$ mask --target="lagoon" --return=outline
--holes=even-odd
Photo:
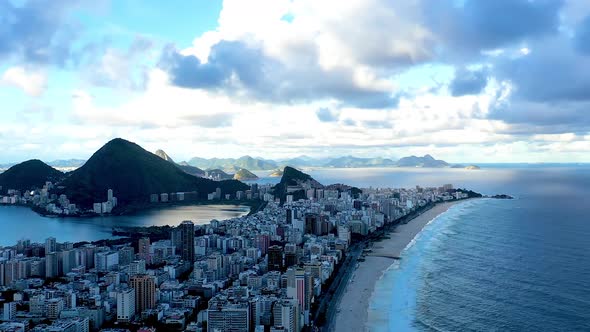
[[[126,226],[155,226],[176,225],[185,220],[191,220],[196,224],[205,224],[214,219],[223,220],[246,215],[250,210],[249,206],[233,205],[199,205],[197,206],[180,206],[163,209],[150,209],[133,215],[86,218],[51,218],[41,216],[26,207],[10,206],[0,206],[0,246],[14,245],[20,239],[29,239],[34,242],[42,242],[48,237],[54,237],[60,242],[70,242],[91,241],[112,238],[112,228]]]

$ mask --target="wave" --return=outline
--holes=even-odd
[[[371,331],[413,331],[414,327],[417,287],[415,277],[419,268],[420,256],[424,248],[443,229],[449,225],[460,220],[460,216],[470,211],[475,206],[486,200],[473,200],[454,205],[428,222],[423,228],[408,244],[401,252],[402,260],[397,261],[386,269],[376,283],[369,301],[367,328]]]

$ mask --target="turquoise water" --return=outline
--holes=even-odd
[[[182,206],[163,209],[150,210],[137,214],[128,216],[85,218],[51,218],[43,217],[24,207],[0,206],[0,245],[13,245],[20,239],[26,238],[35,241],[41,241],[50,236],[56,237],[58,241],[64,242],[93,241],[112,237],[112,228],[120,226],[153,226],[176,225],[185,220],[191,220],[197,224],[207,223],[214,219],[223,220],[244,215],[249,212],[249,207],[245,206],[223,205],[205,205],[201,206]]]

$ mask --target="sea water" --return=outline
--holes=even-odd
[[[590,169],[582,167],[541,169],[511,170],[510,181],[495,178],[494,188],[504,187],[501,192],[517,195],[516,200],[501,200],[485,199],[465,202],[454,206],[427,225],[402,255],[402,260],[391,266],[377,283],[370,302],[368,327],[372,331],[590,331]]]

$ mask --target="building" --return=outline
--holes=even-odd
[[[280,271],[283,267],[283,250],[280,246],[276,245],[274,245],[268,248],[268,270],[271,271],[275,270],[276,271]]]
[[[59,298],[54,298],[47,301],[47,318],[53,320],[58,319],[60,315],[60,314],[64,308],[64,303],[63,299]]]
[[[146,237],[144,238],[140,238],[138,242],[138,252],[139,258],[146,261],[146,262],[150,262],[150,239]]]
[[[57,247],[56,238],[52,237],[50,237],[46,239],[45,244],[45,251],[46,255],[48,253],[55,252],[57,251]]]
[[[145,274],[146,272],[146,264],[145,260],[135,260],[129,264],[129,272],[128,272],[130,276],[141,274]]]
[[[135,289],[127,289],[117,293],[117,322],[130,322],[133,318],[135,314],[135,306],[136,302],[135,297]]]
[[[193,263],[195,254],[194,247],[194,234],[195,236],[194,224],[190,221],[183,221],[179,227],[181,231],[180,234],[181,240],[180,238],[181,246],[181,255],[182,259]]]
[[[255,240],[257,249],[260,250],[261,256],[265,256],[267,253],[270,243],[270,239],[269,235],[265,234],[258,234],[260,235],[256,235]]]
[[[59,257],[58,253],[54,252],[50,252],[46,254],[45,261],[45,277],[48,278],[54,278],[59,276]]]
[[[147,309],[151,309],[155,307],[156,301],[156,290],[155,281],[153,277],[148,275],[136,275],[131,277],[129,283],[130,287],[135,290],[135,312],[140,313]]]
[[[233,302],[221,297],[214,297],[209,302],[207,313],[207,332],[246,332],[250,331],[249,302]]]
[[[299,312],[299,308],[296,301],[291,299],[284,299],[274,303],[272,311],[273,311],[273,327],[278,328],[283,328],[287,332],[300,332]]]
[[[100,252],[95,253],[95,259],[94,257],[96,269],[101,272],[105,272],[110,271],[118,267],[119,263],[119,253],[116,251],[106,251]]]
[[[4,311],[3,318],[4,321],[13,321],[16,317],[16,312],[17,308],[16,306],[16,302],[11,302],[7,303],[4,303],[3,307]]]

